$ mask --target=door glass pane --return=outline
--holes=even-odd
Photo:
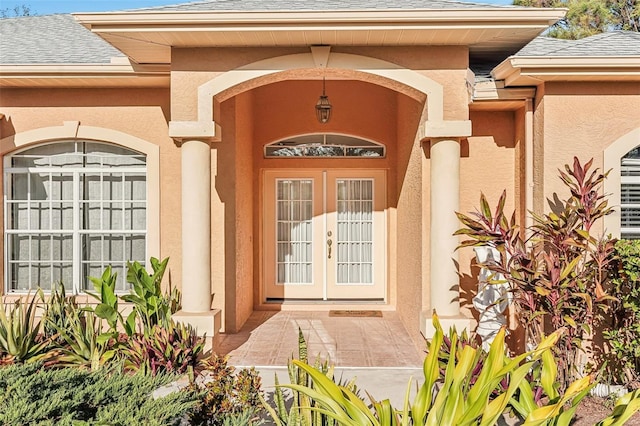
[[[337,276],[337,284],[372,284],[373,256],[373,242],[372,238],[373,218],[373,179],[337,179],[337,186]]]
[[[276,258],[277,284],[312,284],[312,251],[313,187],[311,179],[285,179],[276,181]]]

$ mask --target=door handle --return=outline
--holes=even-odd
[[[331,259],[332,245],[332,240],[329,238],[327,241],[328,250],[327,248],[328,254],[328,259]]]

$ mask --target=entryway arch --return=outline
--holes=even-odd
[[[405,92],[408,87],[425,95],[429,122],[442,122],[444,117],[443,98],[443,85],[413,70],[407,69],[390,62],[366,56],[331,52],[329,46],[314,46],[309,53],[296,54],[280,56],[258,61],[221,74],[198,87],[197,121],[170,121],[170,136],[175,138],[206,137],[216,140],[220,138],[220,131],[214,121],[214,97],[228,90],[224,97],[229,98],[263,84],[271,83],[291,78],[293,70],[297,74],[306,70],[328,69],[347,70],[372,76],[381,85],[392,85],[395,91]]]

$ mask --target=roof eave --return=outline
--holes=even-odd
[[[85,13],[74,14],[75,19],[138,63],[169,63],[170,49],[174,47],[296,47],[322,44],[335,46],[438,45],[464,45],[482,50],[503,51],[521,47],[549,26],[563,17],[566,9],[498,8],[393,10],[291,11],[234,11],[174,12],[164,11]]]
[[[170,68],[165,65],[147,65],[143,66],[122,61],[118,58],[110,64],[0,64],[0,87],[4,88],[13,87],[169,87],[170,81]]]
[[[583,81],[587,80],[598,81],[640,80],[640,56],[511,56],[495,67],[492,72],[494,79],[504,81],[505,86],[523,86],[536,85],[546,81]]]
[[[184,25],[195,26],[229,24],[251,24],[261,28],[273,24],[291,23],[297,25],[324,24],[344,24],[422,22],[443,22],[450,21],[459,22],[496,23],[529,22],[547,26],[556,22],[566,14],[566,8],[497,8],[433,9],[400,9],[296,11],[158,11],[151,12],[145,11],[78,13],[72,14],[81,24],[88,28],[109,26],[142,27],[153,26],[156,30]]]

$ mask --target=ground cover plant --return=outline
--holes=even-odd
[[[154,399],[150,396],[155,389],[172,381],[179,377],[173,374],[159,374],[155,376],[140,374],[125,374],[118,368],[106,368],[95,371],[77,368],[44,368],[42,362],[7,366],[0,369],[0,424],[16,426],[25,425],[73,425],[106,424],[115,426],[154,425],[172,425],[179,424],[183,416],[196,405],[200,396],[196,391],[176,392],[159,399]]]

